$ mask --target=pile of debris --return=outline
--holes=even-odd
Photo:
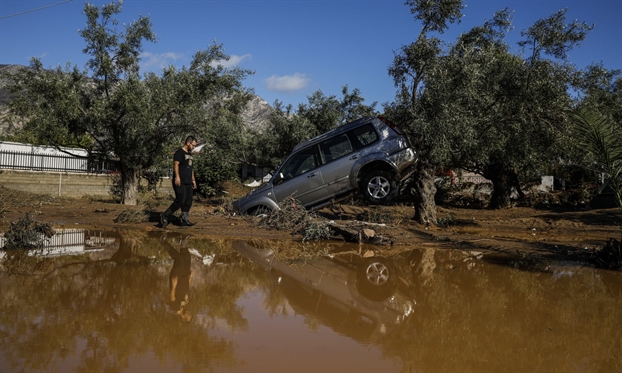
[[[346,225],[339,225],[334,222],[323,219],[313,212],[309,212],[299,201],[289,196],[279,204],[279,209],[276,209],[258,219],[256,225],[262,228],[290,231],[293,234],[301,235],[303,242],[308,241],[316,241],[330,239],[343,240],[347,242],[379,244],[388,241],[377,234],[370,226],[375,225],[385,225],[380,224],[360,222],[356,221],[350,222]]]

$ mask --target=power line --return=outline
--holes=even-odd
[[[8,18],[36,11],[55,6],[63,4],[69,2],[73,1],[71,0],[66,0],[61,2],[45,6],[38,8],[25,11],[19,13],[11,14],[13,15],[4,16],[0,17],[0,20],[7,18]]]

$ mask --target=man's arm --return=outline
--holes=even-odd
[[[176,186],[180,186],[181,184],[180,174],[179,169],[180,162],[178,161],[174,161],[174,181]]]
[[[192,185],[193,189],[197,189],[197,185],[196,183],[194,171],[192,171]]]

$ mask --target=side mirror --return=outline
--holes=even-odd
[[[274,178],[273,183],[273,185],[277,185],[281,183],[283,181],[284,177],[282,173],[278,173]]]

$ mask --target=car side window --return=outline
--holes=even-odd
[[[318,165],[316,154],[313,147],[308,148],[304,149],[292,156],[282,168],[281,171],[284,177],[284,181],[302,174],[308,171],[317,167]]]
[[[371,124],[366,125],[362,126],[351,131],[352,136],[354,144],[357,150],[369,145],[379,140],[379,138],[376,132]]]
[[[341,135],[326,141],[320,143],[320,153],[322,158],[322,162],[325,163],[331,162],[333,160],[341,157],[350,153],[354,150],[349,138],[345,133]]]

